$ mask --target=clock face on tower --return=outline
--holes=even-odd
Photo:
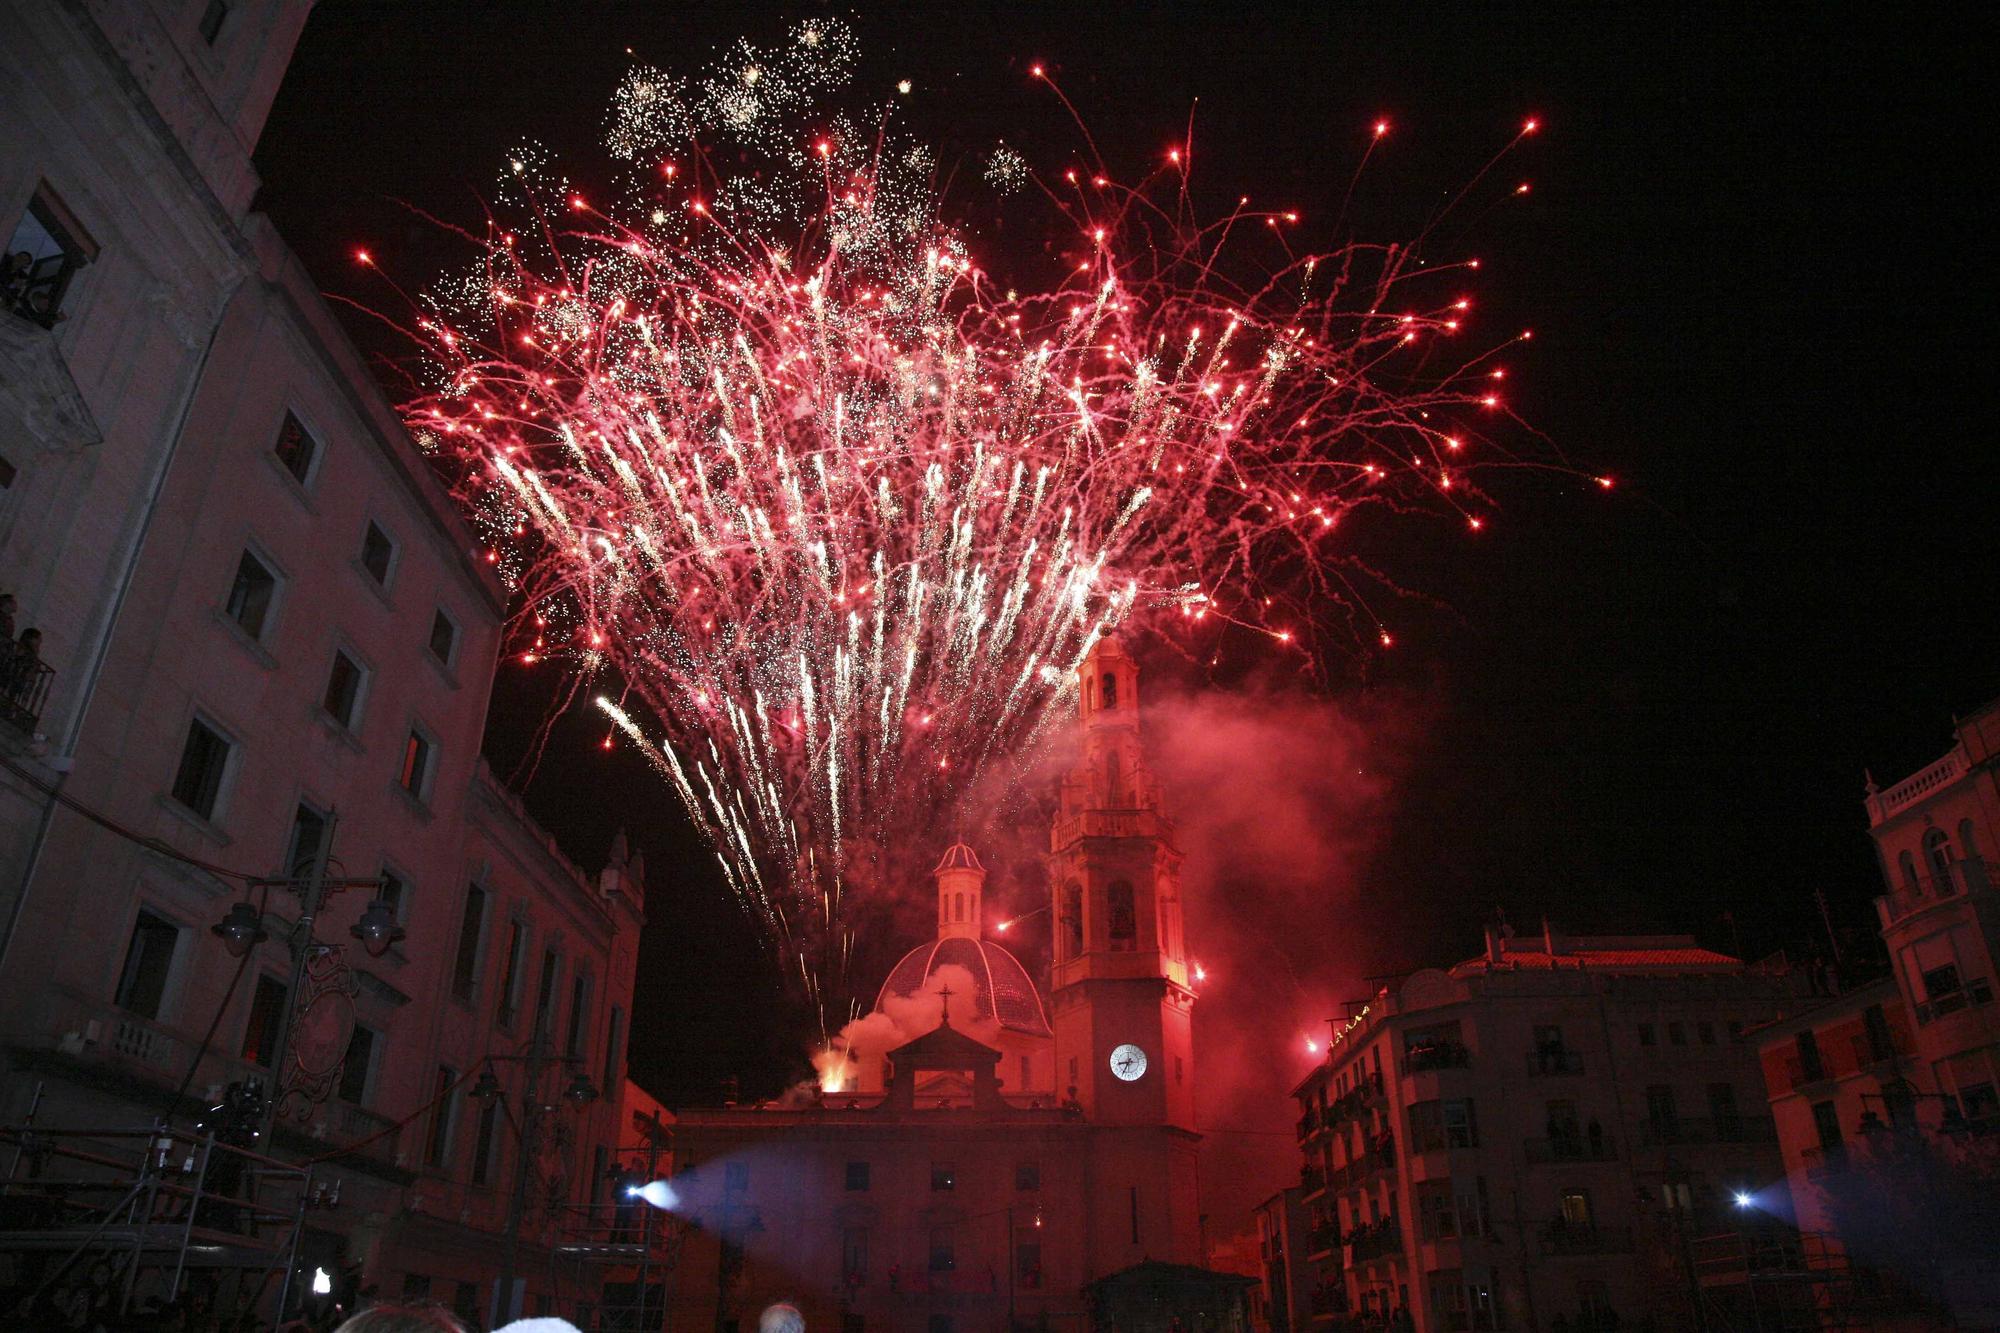
[[[1110,1066],[1115,1076],[1124,1081],[1136,1081],[1145,1073],[1147,1066],[1147,1056],[1139,1046],[1128,1043],[1117,1046],[1110,1054]]]

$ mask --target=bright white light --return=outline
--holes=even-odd
[[[312,1279],[312,1292],[316,1295],[326,1295],[330,1294],[332,1287],[330,1276],[323,1267],[316,1267]]]
[[[669,1210],[677,1204],[677,1195],[667,1180],[655,1180],[642,1186],[633,1188],[630,1193],[644,1200],[653,1207],[663,1210]]]
[[[1751,1207],[1754,1201],[1754,1195],[1739,1191],[1734,1193],[1734,1203],[1737,1208],[1744,1209]]]

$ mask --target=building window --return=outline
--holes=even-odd
[[[1955,964],[1946,964],[1924,971],[1921,976],[1926,999],[1934,1006],[1940,1006],[1940,1012],[1947,1012],[1959,1006],[1949,1003],[1961,997],[1962,985],[1958,968]]]
[[[471,1166],[471,1179],[474,1184],[484,1185],[489,1183],[497,1133],[500,1100],[496,1097],[483,1102],[478,1116],[475,1149]]]
[[[865,1284],[868,1270],[868,1234],[865,1228],[847,1228],[843,1231],[842,1244],[842,1272],[845,1283],[850,1286],[860,1286]]]
[[[286,984],[274,976],[260,975],[257,980],[240,1055],[245,1059],[267,1068],[271,1067],[282,1021],[287,992]]]
[[[1559,1215],[1563,1224],[1571,1229],[1588,1230],[1593,1226],[1593,1216],[1587,1191],[1578,1187],[1562,1190],[1560,1198]]]
[[[845,1164],[844,1188],[847,1192],[865,1192],[871,1190],[871,1164],[866,1161],[850,1161]]]
[[[454,665],[458,636],[458,627],[442,608],[435,611],[433,624],[429,635],[428,646],[431,655],[441,664],[447,667]]]
[[[1741,1020],[1730,1020],[1727,1024],[1730,1041],[1734,1043],[1741,1043],[1744,1036],[1744,1026]]]
[[[1931,829],[1925,836],[1923,842],[1924,857],[1934,878],[1935,893],[1941,897],[1950,895],[1956,890],[1951,873],[1953,855],[1948,836],[1942,829]]]
[[[1815,1033],[1807,1029],[1796,1034],[1795,1043],[1801,1081],[1813,1081],[1827,1077]]]
[[[622,1064],[625,1016],[621,1006],[612,1006],[609,1018],[604,1063],[604,1074],[602,1086],[607,1097],[622,1085]]]
[[[274,447],[274,457],[301,486],[309,484],[320,453],[319,443],[293,413],[287,411]]]
[[[1639,1044],[1646,1047],[1651,1047],[1657,1045],[1657,1038],[1655,1025],[1651,1023],[1638,1023],[1637,1028]]]
[[[1103,707],[1108,710],[1118,708],[1117,677],[1113,672],[1104,672],[1102,676],[1102,695]]]
[[[278,579],[267,566],[247,549],[241,554],[225,607],[225,614],[252,639],[261,641],[272,611],[278,587]]]
[[[1687,1046],[1687,1034],[1685,1024],[1679,1021],[1668,1022],[1668,1038],[1671,1045],[1678,1046]]]
[[[50,329],[63,317],[61,307],[75,274],[96,257],[96,248],[44,184],[37,189],[15,229],[0,262],[4,267],[4,301],[11,312]]]
[[[529,927],[523,919],[516,917],[509,920],[508,943],[503,960],[503,972],[497,1007],[496,1020],[501,1027],[510,1027],[518,1013],[524,981]]]
[[[419,800],[425,800],[429,794],[435,759],[435,745],[421,729],[413,727],[407,739],[398,775],[398,784]]]
[[[1823,1158],[1830,1164],[1843,1148],[1844,1141],[1835,1103],[1831,1101],[1813,1103],[1812,1109],[1815,1127]]]
[[[556,987],[559,973],[560,957],[554,948],[545,949],[542,963],[537,995],[534,1031],[538,1034],[548,1034],[554,1022],[556,998]]]
[[[1042,1258],[1039,1240],[1018,1240],[1016,1244],[1015,1267],[1015,1278],[1020,1288],[1032,1290],[1040,1289],[1042,1285]]]
[[[344,728],[354,730],[358,722],[366,672],[346,651],[336,649],[331,666],[322,704],[324,711]]]
[[[114,998],[118,1008],[150,1020],[159,1017],[180,933],[177,927],[151,912],[141,910],[135,923]]]
[[[454,965],[452,991],[458,999],[470,1002],[476,994],[482,936],[487,897],[486,892],[477,885],[469,885],[465,897]]]
[[[1650,1130],[1658,1142],[1677,1142],[1679,1132],[1677,1112],[1673,1089],[1666,1085],[1649,1085],[1646,1090],[1647,1119]]]
[[[1709,1021],[1698,1021],[1697,1026],[1697,1037],[1701,1045],[1715,1045],[1717,1040],[1714,1024]]]
[[[955,1248],[953,1231],[948,1227],[935,1227],[930,1231],[929,1256],[929,1270],[934,1273],[955,1271]]]
[[[191,720],[172,791],[173,798],[182,806],[205,819],[214,819],[222,785],[233,747],[221,734],[197,717]]]
[[[229,5],[227,0],[208,0],[198,25],[198,31],[204,42],[212,46],[217,40],[229,14]]]
[[[1895,1054],[1895,1048],[1883,1007],[1878,1004],[1868,1006],[1863,1012],[1864,1028],[1870,1062],[1891,1059]]]
[[[376,523],[370,521],[367,525],[360,554],[360,563],[377,584],[386,587],[389,581],[394,559],[395,549],[393,542]]]
[[[448,1160],[457,1106],[457,1072],[447,1066],[439,1066],[433,1082],[433,1109],[426,1139],[425,1158],[427,1164],[434,1168],[442,1168]]]
[[[342,1065],[337,1095],[343,1100],[356,1105],[364,1105],[370,1092],[374,1057],[379,1038],[372,1030],[360,1024],[355,1024]]]
[[[317,862],[327,834],[328,816],[302,800],[296,808],[294,821],[289,838],[284,872],[295,880],[310,877]]]
[[[1467,1098],[1444,1101],[1442,1109],[1446,1140],[1449,1147],[1457,1149],[1474,1148],[1478,1146],[1476,1120],[1473,1099]]]
[[[581,1058],[583,1051],[583,1041],[587,1031],[590,999],[590,977],[580,966],[572,978],[572,993],[564,1047],[565,1055],[573,1060]]]
[[[955,1170],[949,1163],[933,1163],[931,1169],[931,1190],[936,1191],[951,1191],[955,1189]]]
[[[1037,1191],[1042,1187],[1038,1162],[1022,1162],[1016,1164],[1015,1177],[1015,1190],[1020,1191]]]
[[[1106,890],[1108,932],[1111,948],[1130,949],[1136,945],[1136,915],[1133,886],[1127,881],[1119,880],[1111,883]]]
[[[1708,1099],[1710,1115],[1713,1121],[1714,1137],[1718,1142],[1736,1142],[1742,1139],[1742,1126],[1737,1106],[1736,1091],[1733,1084],[1723,1082],[1709,1084]]]

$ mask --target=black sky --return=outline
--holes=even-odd
[[[1116,171],[1143,174],[1196,106],[1201,179],[1218,191],[1326,211],[1378,116],[1395,126],[1369,176],[1359,219],[1395,240],[1534,114],[1546,128],[1505,170],[1534,190],[1478,222],[1482,312],[1537,332],[1510,382],[1514,407],[1582,468],[1618,476],[1611,495],[1562,474],[1499,474],[1488,482],[1501,507],[1486,534],[1407,530],[1369,552],[1442,609],[1400,612],[1399,647],[1357,686],[1405,701],[1426,719],[1367,883],[1408,908],[1364,953],[1377,973],[1464,956],[1492,904],[1580,929],[1687,929],[1727,948],[1732,909],[1746,949],[1810,945],[1816,889],[1842,921],[1866,922],[1875,873],[1859,806],[1864,765],[1888,782],[1943,752],[1952,718],[2000,692],[1992,588],[1991,369],[1978,347],[1992,301],[1993,120],[1981,112],[1982,42],[1949,10],[1812,6],[1314,4],[1276,8],[961,4],[857,7],[870,99],[911,78],[910,118],[949,164],[1006,137],[1043,169],[1061,165],[1076,137],[1025,68],[1040,59],[1056,71]],[[267,209],[330,293],[386,304],[346,255],[365,244],[410,286],[466,258],[458,242],[402,205],[469,223],[506,146],[528,135],[589,160],[608,95],[631,56],[687,70],[736,35],[769,41],[817,6],[322,2],[309,24],[258,154]],[[616,824],[631,824],[653,858],[653,914],[635,1023],[634,1065],[670,1100],[708,1096],[726,1072],[770,1086],[799,1053],[766,964],[659,790],[628,757],[598,752],[599,727],[559,724],[528,799],[574,856],[595,866]],[[518,761],[544,689],[507,667],[496,694],[495,758]],[[364,347],[387,347],[370,320],[352,317]]]

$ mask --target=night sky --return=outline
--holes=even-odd
[[[1952,717],[2000,692],[1991,592],[1990,371],[1975,331],[1991,318],[1992,119],[1973,104],[1988,72],[1950,15],[1876,7],[1313,5],[1311,18],[1225,6],[809,6],[322,2],[311,20],[258,152],[268,210],[329,293],[387,309],[393,297],[348,258],[362,244],[409,287],[470,257],[464,243],[410,209],[471,226],[507,145],[531,135],[586,164],[626,55],[690,72],[734,36],[772,42],[795,19],[829,11],[852,17],[866,50],[859,88],[871,104],[907,77],[909,125],[968,175],[1002,135],[1043,172],[1069,165],[1080,145],[1059,106],[1025,74],[1039,59],[1059,77],[1118,175],[1143,175],[1195,112],[1200,184],[1315,215],[1330,211],[1378,117],[1394,122],[1356,201],[1357,229],[1377,240],[1406,236],[1533,114],[1545,128],[1501,169],[1534,190],[1463,218],[1463,247],[1487,261],[1476,289],[1483,319],[1536,334],[1508,363],[1512,406],[1580,472],[1493,472],[1484,481],[1501,508],[1481,535],[1447,523],[1360,526],[1361,553],[1421,596],[1396,609],[1397,648],[1343,668],[1336,705],[1361,717],[1393,717],[1392,788],[1355,889],[1366,933],[1328,942],[1329,994],[1364,994],[1363,978],[1466,957],[1495,903],[1523,927],[1687,931],[1746,952],[1816,947],[1818,889],[1840,923],[1866,923],[1878,884],[1860,802],[1865,765],[1886,785],[1945,751]],[[631,826],[652,861],[651,915],[634,1026],[634,1070],[670,1101],[711,1098],[726,1073],[768,1092],[797,1070],[801,1039],[764,957],[662,790],[627,752],[603,753],[601,723],[563,718],[526,768],[550,691],[546,677],[510,664],[496,687],[493,756],[572,855],[594,869],[617,825]],[[342,307],[358,342],[385,358],[407,350],[373,320]],[[1244,668],[1268,689],[1282,661]]]

